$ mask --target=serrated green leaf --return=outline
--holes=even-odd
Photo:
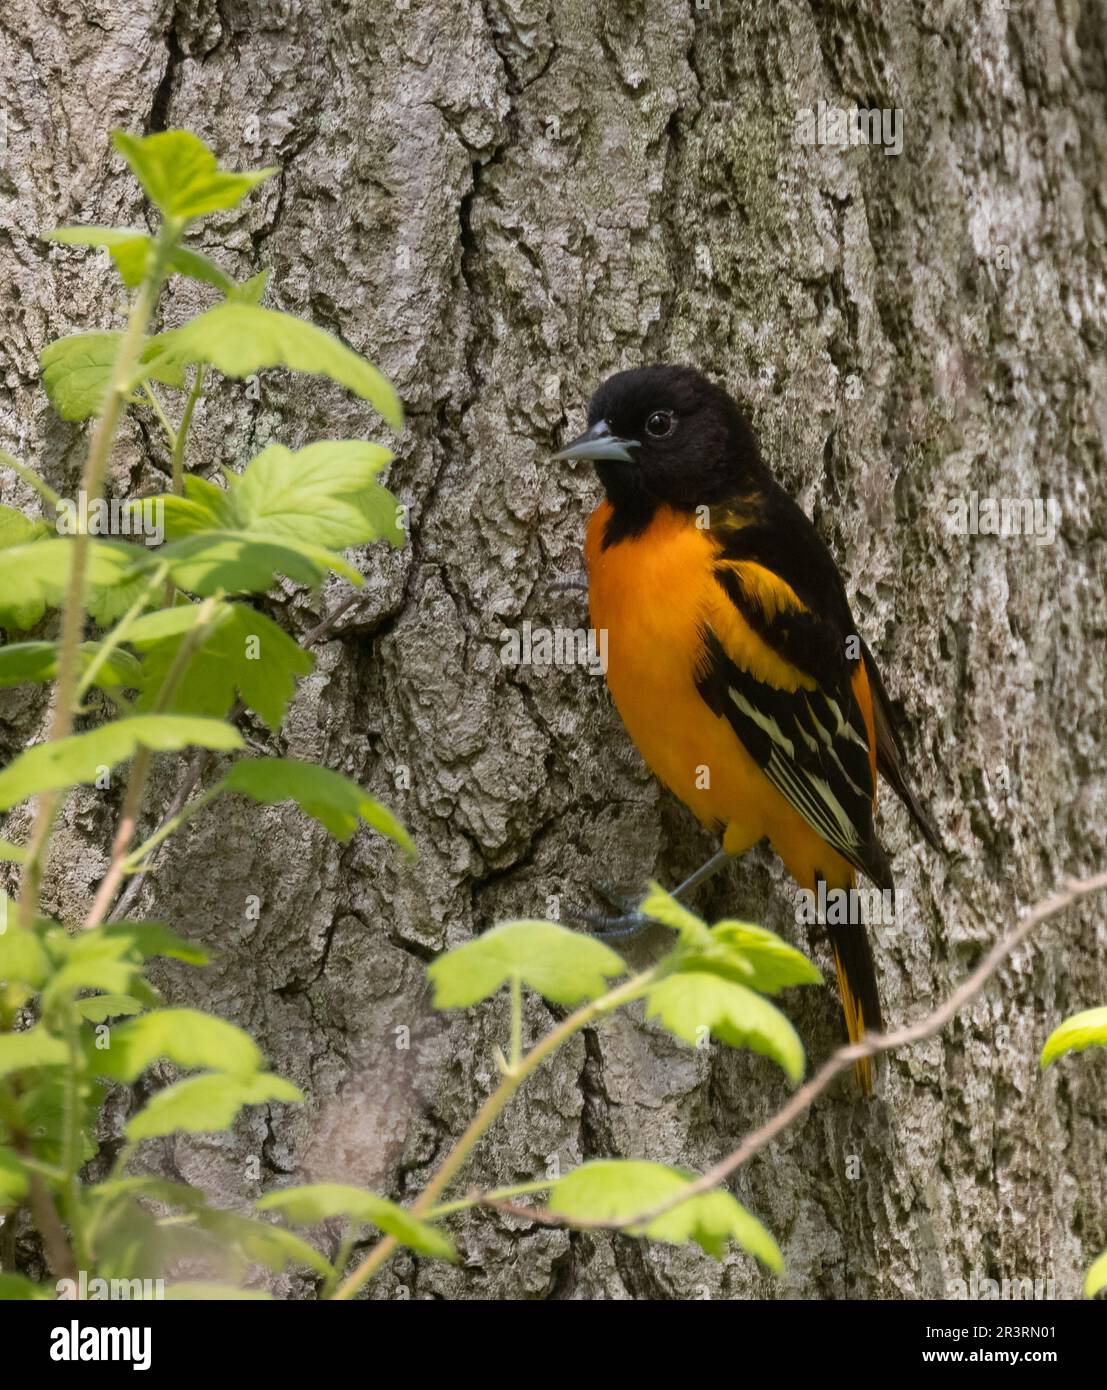
[[[281,1272],[289,1263],[308,1267],[325,1276],[334,1273],[331,1264],[322,1254],[300,1237],[282,1227],[208,1206],[196,1210],[196,1220],[201,1228],[214,1234],[222,1245],[237,1247],[249,1262],[261,1264],[273,1272]]]
[[[250,304],[259,304],[266,289],[270,273],[269,269],[264,269],[245,281],[237,284],[228,292],[227,297],[233,300]]]
[[[119,993],[104,993],[77,1000],[75,1005],[78,1015],[87,1022],[102,1023],[114,1018],[131,1016],[140,1013],[144,1006],[139,1000],[130,995]]]
[[[202,1074],[176,1083],[155,1094],[126,1127],[126,1137],[133,1141],[160,1136],[179,1131],[199,1133],[217,1132],[229,1128],[244,1105],[275,1102],[296,1103],[303,1101],[302,1093],[290,1083],[272,1074],[260,1073],[247,1079],[225,1074]]]
[[[48,1006],[88,989],[114,994],[128,993],[138,970],[137,962],[125,959],[128,945],[125,940],[112,939],[99,932],[70,937],[61,931],[49,933],[48,939],[62,963],[50,978],[43,991],[44,1003]]]
[[[395,430],[403,428],[403,410],[393,387],[374,366],[326,331],[285,313],[236,300],[220,304],[162,336],[161,350],[154,366],[166,368],[204,362],[229,377],[243,378],[268,368],[283,367],[310,374],[325,375],[370,402]]]
[[[264,1062],[257,1046],[246,1032],[225,1020],[192,1009],[168,1008],[141,1015],[112,1030],[107,1048],[96,1048],[90,1056],[90,1063],[97,1074],[120,1081],[133,1082],[156,1060],[164,1058],[185,1069],[226,1072],[240,1079],[251,1079]]]
[[[241,735],[231,726],[218,720],[174,714],[160,715],[145,714],[114,721],[87,732],[34,746],[20,754],[0,775],[0,811],[8,809],[31,796],[46,791],[95,782],[102,769],[112,767],[132,757],[140,746],[156,751],[174,751],[193,745],[227,753],[243,747]]]
[[[127,288],[136,288],[144,279],[152,239],[144,232],[137,229],[94,226],[70,226],[55,229],[43,235],[45,240],[72,246],[104,248],[108,250],[117,269]]]
[[[27,683],[39,683],[53,680],[57,672],[58,648],[56,643],[45,641],[6,644],[0,648],[0,688]],[[94,683],[98,688],[136,687],[141,674],[140,664],[127,652],[116,648],[111,651],[99,667]],[[80,670],[82,674],[97,656],[102,644],[95,642],[85,642],[79,649]]]
[[[1059,1057],[1070,1052],[1080,1052],[1092,1045],[1107,1046],[1107,1006],[1078,1013],[1063,1021],[1050,1036],[1043,1048],[1040,1059],[1040,1067],[1045,1068]]]
[[[35,933],[24,929],[13,923],[8,923],[6,929],[0,931],[0,981],[21,983],[37,989],[47,978],[51,971],[51,962],[41,942]]]
[[[0,550],[0,625],[25,629],[39,623],[48,607],[61,606],[67,588],[74,546],[72,539],[54,538]],[[151,562],[144,548],[119,542],[91,539],[88,544],[89,611],[98,623],[110,623],[133,602],[135,585],[144,581],[138,571]]]
[[[1084,1289],[1085,1296],[1090,1299],[1107,1287],[1107,1251],[1104,1251],[1093,1263],[1086,1274]]]
[[[674,970],[714,972],[765,994],[776,994],[784,987],[822,983],[822,974],[808,958],[767,929],[751,924],[726,920],[710,928],[707,944],[677,953],[673,963]]]
[[[132,289],[140,285],[145,277],[155,245],[154,239],[145,232],[137,229],[90,226],[73,226],[56,229],[46,234],[44,239],[66,245],[107,249],[126,287]],[[177,246],[167,261],[169,270],[215,287],[226,295],[239,290],[235,281],[205,255],[186,246]]]
[[[245,591],[265,593],[280,574],[308,586],[317,584],[328,571],[339,574],[357,588],[364,584],[363,576],[339,555],[304,543],[263,541],[246,533],[206,531],[187,536],[161,548],[157,555],[169,565],[173,579],[183,590],[205,596]]]
[[[314,658],[265,615],[244,604],[220,604],[177,685],[168,709],[220,718],[228,713],[238,696],[275,731],[279,729],[299,678],[314,668]],[[150,641],[150,627],[140,630],[143,619],[128,633],[127,642],[145,652],[141,694],[136,708],[152,709],[175,662],[186,632]],[[151,616],[155,618],[176,617],[183,612],[181,606]]]
[[[169,130],[141,137],[117,129],[111,134],[115,147],[125,158],[149,199],[168,218],[185,222],[211,212],[233,207],[257,185],[277,172],[275,167],[238,173],[219,169],[215,154],[197,137],[186,130]]]
[[[65,420],[76,422],[88,419],[99,413],[109,386],[122,335],[116,331],[93,331],[71,335],[48,344],[43,350],[40,361],[44,388],[57,413]],[[162,355],[160,339],[151,339],[144,349],[136,386],[144,379],[151,379],[173,387],[182,386],[184,378],[181,366]]]
[[[40,1023],[23,1032],[0,1034],[0,1076],[5,1076],[13,1072],[65,1063],[68,1057],[68,1051],[64,1042],[52,1034]]]
[[[777,1062],[793,1082],[801,1080],[804,1069],[804,1050],[792,1024],[773,1004],[742,984],[712,973],[690,971],[670,974],[651,987],[647,995],[647,1016],[658,1020],[674,1036],[694,1046],[701,1041],[704,1028],[721,1041],[735,1047],[747,1047]]]
[[[36,1284],[23,1276],[12,1273],[0,1273],[0,1301],[52,1301],[56,1295],[52,1288]]]
[[[157,956],[175,959],[192,965],[201,966],[209,963],[210,957],[206,949],[198,943],[179,937],[162,924],[154,922],[135,922],[122,921],[109,924],[100,929],[102,935],[110,939],[122,939],[126,941],[129,953],[142,961]]]
[[[355,1187],[341,1184],[325,1183],[293,1187],[268,1194],[255,1203],[258,1210],[278,1212],[294,1224],[309,1226],[338,1217],[343,1217],[352,1222],[371,1224],[409,1248],[430,1257],[456,1261],[457,1255],[452,1242],[432,1225],[415,1217],[402,1207],[379,1196]]]
[[[654,881],[650,881],[648,894],[641,904],[640,911],[647,916],[678,932],[680,945],[687,947],[699,946],[705,947],[710,944],[709,928],[703,921]]]
[[[295,801],[303,812],[317,820],[338,840],[348,841],[361,821],[397,842],[411,855],[415,848],[410,836],[390,811],[367,794],[352,779],[315,764],[295,760],[270,757],[237,760],[232,766],[222,783],[226,790],[243,794],[262,804],[274,804],[290,799]]]
[[[29,518],[19,511],[6,505],[0,505],[0,550],[31,543],[49,534],[49,529],[43,521]]]
[[[625,974],[626,964],[613,950],[594,938],[550,922],[525,920],[502,924],[473,940],[438,957],[427,970],[435,989],[435,1008],[468,1007],[495,993],[504,984],[516,979],[552,1002],[569,1006],[599,997],[610,989],[606,978]]]
[[[271,539],[304,541],[337,551],[384,537],[396,548],[404,543],[405,536],[398,524],[396,499],[374,479],[392,457],[391,451],[369,442],[325,440],[294,452],[274,443],[254,457],[240,476],[227,471],[227,516],[215,522]]]
[[[622,1222],[654,1209],[691,1184],[692,1176],[661,1164],[639,1161],[604,1160],[587,1163],[559,1180],[551,1193],[548,1210],[573,1222],[605,1221]],[[717,1190],[688,1199],[643,1227],[629,1227],[629,1233],[677,1245],[693,1241],[716,1260],[722,1258],[730,1240],[776,1273],[783,1269],[783,1259],[777,1243],[763,1225],[726,1191]]]
[[[154,1175],[138,1174],[109,1179],[86,1188],[88,1198],[99,1203],[108,1203],[123,1197],[135,1198],[146,1197],[166,1205],[180,1207],[190,1210],[206,1205],[207,1201],[202,1191],[187,1184],[174,1182]]]

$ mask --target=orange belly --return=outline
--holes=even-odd
[[[585,546],[592,626],[607,633],[607,683],[624,725],[650,769],[707,826],[722,830],[724,849],[739,855],[766,836],[800,886],[813,888],[818,874],[833,888],[852,884],[853,868],[823,841],[764,776],[725,718],[714,714],[700,695],[695,682],[703,657],[702,626],[709,623],[730,651],[740,653],[743,664],[761,678],[791,689],[810,682],[773,652],[743,622],[713,576],[719,546],[710,533],[669,509],[660,510],[644,535],[601,549],[602,533],[612,510],[604,501],[590,519]],[[867,682],[862,706],[868,722]]]

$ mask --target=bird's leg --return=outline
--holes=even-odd
[[[593,884],[593,890],[609,907],[617,910],[612,913],[598,913],[583,909],[570,908],[571,917],[589,927],[593,934],[603,940],[616,940],[632,936],[657,923],[643,913],[629,900],[601,884]],[[719,871],[730,857],[725,850],[721,849],[670,892],[670,896],[679,900]]]

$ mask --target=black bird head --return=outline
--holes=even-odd
[[[741,493],[765,472],[751,426],[728,393],[692,368],[661,364],[618,373],[604,380],[589,402],[587,431],[553,456],[557,460],[591,459],[625,534],[644,529],[661,504],[687,513]]]

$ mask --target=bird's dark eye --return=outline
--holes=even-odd
[[[663,438],[672,433],[676,423],[674,414],[669,411],[655,411],[646,420],[646,431],[652,438]]]

